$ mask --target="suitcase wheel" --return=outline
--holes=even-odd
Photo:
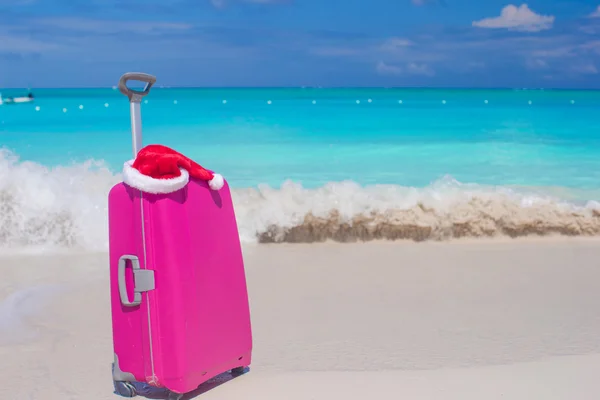
[[[127,397],[131,398],[136,396],[136,392],[135,388],[131,383],[122,381],[114,381],[114,384],[115,390],[119,395],[123,397]]]
[[[169,392],[169,394],[167,400],[181,400],[183,396],[183,394],[173,392]]]
[[[236,367],[231,370],[232,375],[236,376],[244,374],[245,370],[245,368],[243,367]]]

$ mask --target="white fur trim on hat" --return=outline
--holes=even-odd
[[[180,168],[181,176],[167,179],[157,179],[144,175],[132,166],[134,161],[133,159],[124,163],[123,174],[123,182],[128,185],[144,192],[156,194],[161,194],[174,192],[185,187],[189,181],[189,174],[187,170]]]
[[[218,174],[214,173],[216,174],[213,174],[213,179],[212,179],[208,181],[209,187],[213,190],[220,190],[224,185],[224,179],[222,175]]]

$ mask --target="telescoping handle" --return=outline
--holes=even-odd
[[[118,86],[120,91],[130,99],[130,101],[141,101],[141,97],[145,96],[149,93],[150,89],[156,82],[156,77],[145,73],[133,72],[129,72],[121,76]],[[132,80],[144,82],[147,84],[142,91],[135,90],[127,87],[127,82]]]
[[[118,86],[121,93],[128,97],[130,103],[130,107],[132,131],[132,139],[133,155],[135,159],[142,146],[141,109],[141,101],[143,97],[149,94],[151,88],[156,81],[156,77],[145,73],[135,72],[129,72],[121,76]],[[127,82],[131,80],[145,82],[146,84],[142,91],[132,89],[127,86]]]

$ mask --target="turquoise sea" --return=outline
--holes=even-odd
[[[298,88],[226,89],[154,88],[142,105],[144,144],[162,143],[180,151],[206,167],[224,175],[233,188],[241,237],[246,241],[298,241],[371,239],[375,238],[427,240],[461,236],[522,235],[533,233],[600,234],[600,219],[596,201],[600,199],[600,91],[528,90],[351,89]],[[0,143],[4,149],[0,156],[0,247],[6,249],[65,247],[103,249],[106,245],[106,193],[118,179],[123,162],[132,158],[128,100],[114,88],[102,89],[34,89],[35,103],[0,106]],[[24,95],[27,91],[3,90],[2,96]]]

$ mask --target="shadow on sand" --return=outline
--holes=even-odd
[[[142,382],[134,382],[130,384],[135,388],[135,395],[148,399],[188,400],[196,399],[203,394],[250,371],[247,366],[241,373],[228,371],[221,374],[200,385],[196,390],[187,393],[183,395],[172,393],[166,389],[156,388]],[[129,397],[131,396],[124,396],[115,390],[115,394],[123,398]]]
[[[196,390],[185,394],[181,400],[189,400],[194,399],[211,390],[221,385],[239,377],[249,372],[249,368],[245,368],[243,373],[235,373],[227,372],[217,376],[199,386]]]

